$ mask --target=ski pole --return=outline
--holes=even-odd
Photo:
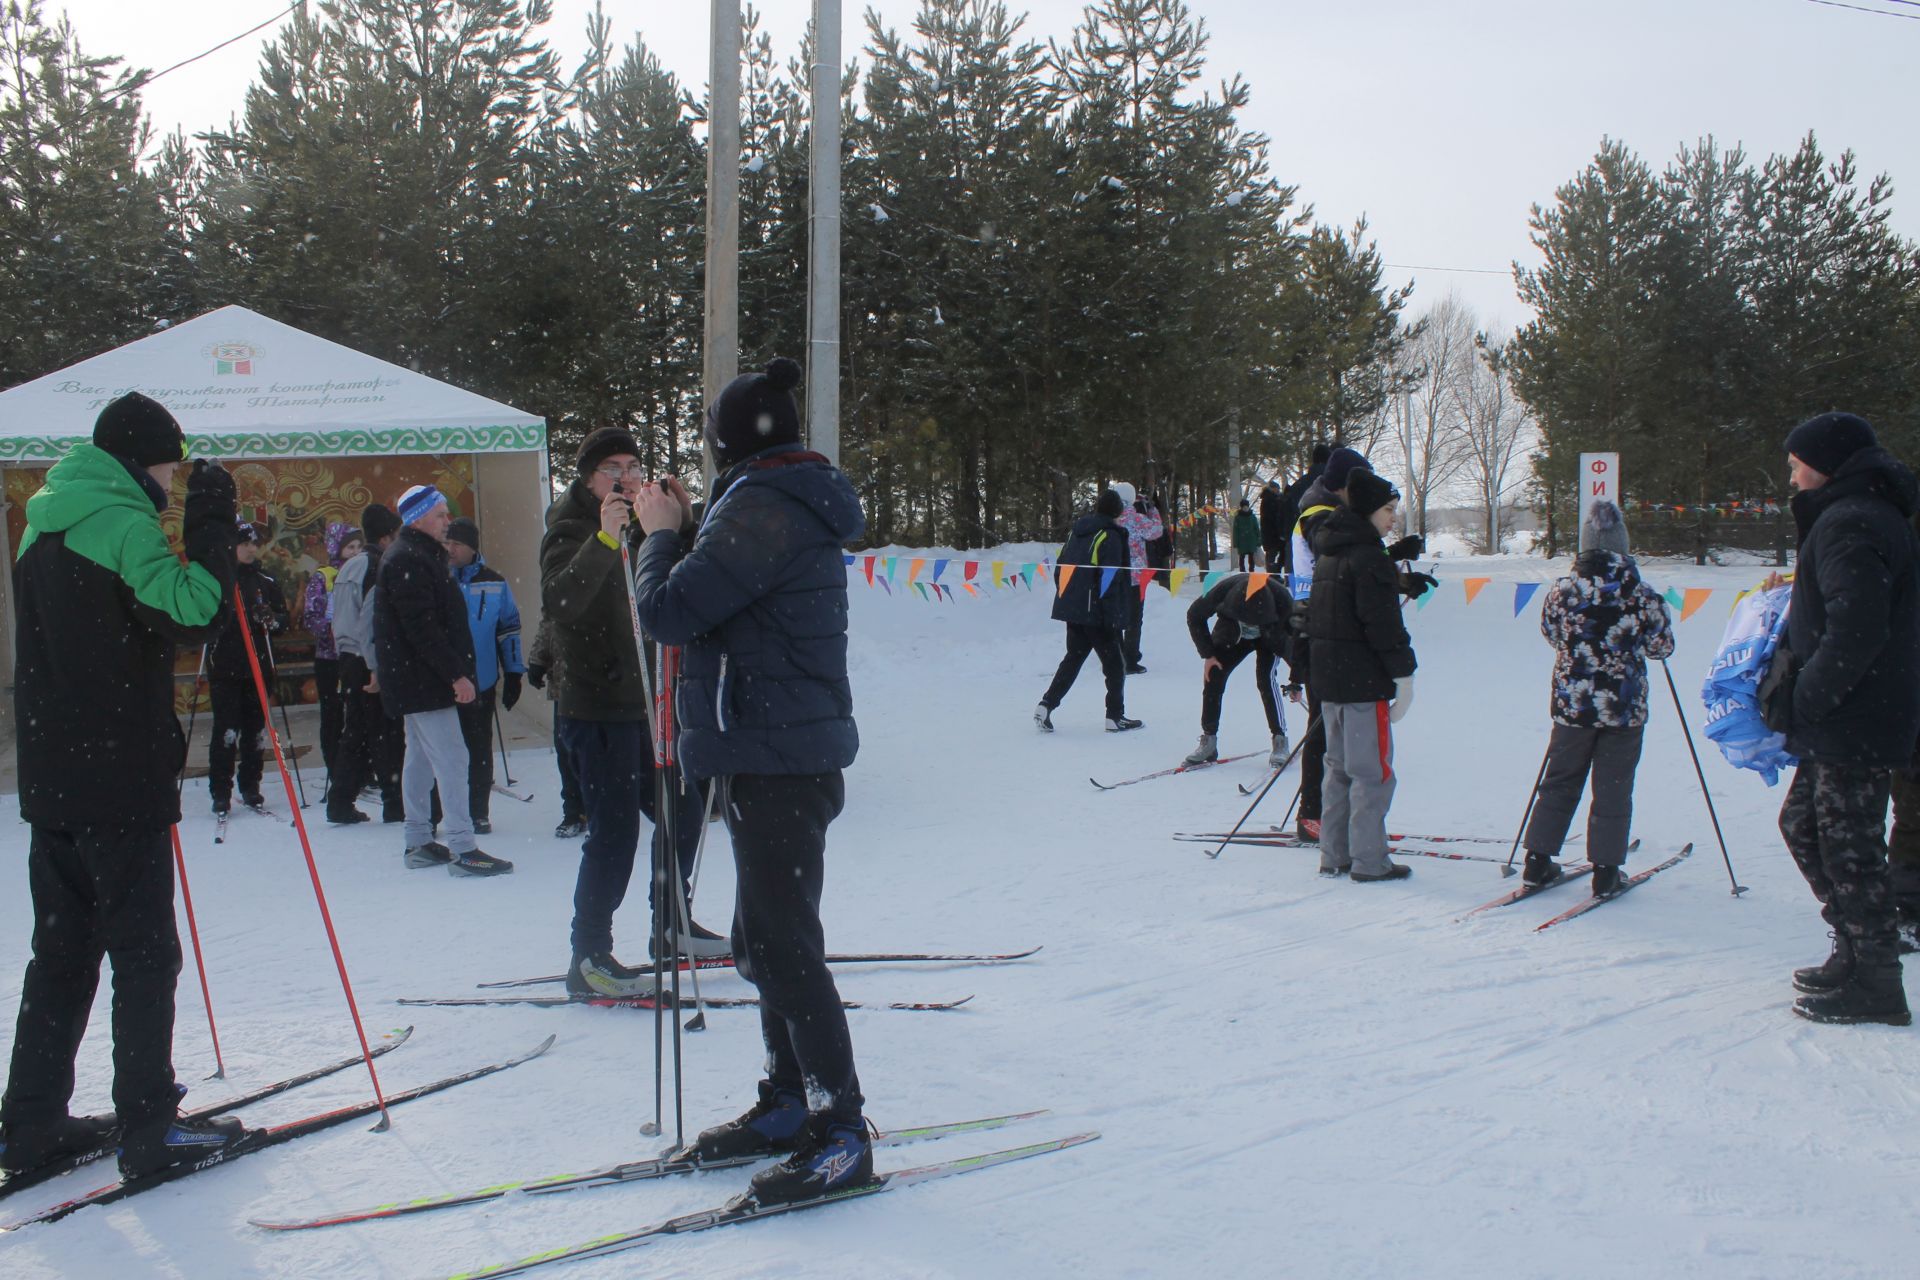
[[[651,913],[651,950],[654,963],[654,987],[653,994],[655,1069],[655,1108],[653,1121],[640,1126],[644,1136],[659,1136],[663,1131],[664,1099],[664,1069],[663,976],[660,966],[666,953],[662,915],[658,909],[660,864],[659,829],[656,821],[652,862],[655,908]],[[628,538],[624,529],[619,540],[623,578],[629,605],[630,619],[648,712],[649,743],[658,743],[654,725],[655,701],[649,646],[639,619],[633,566]],[[678,1019],[676,1010],[675,1025],[677,1034]]]
[[[1732,896],[1738,897],[1746,892],[1747,888],[1739,884],[1732,868],[1728,852],[1699,758],[1692,739],[1690,730],[1668,662],[1664,657],[1661,663],[1696,773],[1730,880]]]
[[[1206,853],[1209,858],[1217,859],[1228,843],[1233,840],[1274,785],[1303,749],[1314,730],[1320,723],[1319,717],[1313,717],[1299,744],[1294,747],[1280,768],[1274,770],[1269,778],[1256,795],[1247,809],[1219,845]]]
[[[391,1120],[373,1061],[372,1055],[321,882],[302,811],[296,804],[294,783],[282,751],[278,735],[272,727],[266,682],[249,626],[245,623],[244,602],[236,583],[233,599],[242,612],[240,630],[254,684],[289,804],[293,806],[293,824],[298,832],[318,907],[381,1115],[381,1119],[372,1131],[383,1132],[391,1129]]]
[[[204,680],[206,664],[207,646],[203,644],[200,651],[199,663],[191,696],[189,722],[186,735],[186,745],[190,752],[201,686]],[[176,785],[176,796],[177,802],[184,793],[185,770],[185,759],[183,755],[182,768]]]
[[[280,696],[276,665],[270,636],[266,643],[267,666],[273,689],[273,701],[279,708],[293,767],[293,775],[298,791],[298,808],[304,809],[307,803],[304,794],[304,787],[295,744],[284,700]],[[242,624],[243,630],[250,630],[243,618]],[[290,803],[295,798],[290,795]]]
[[[197,971],[203,995],[203,1005],[206,1011],[212,1045],[216,1060],[216,1071],[207,1079],[225,1079],[224,1062],[219,1042],[204,959],[184,859],[183,849],[177,824],[170,828],[173,848]]]
[[[672,964],[674,1103],[676,1126],[676,1148],[684,1147],[684,1078],[679,955],[682,941],[690,932],[684,919],[685,898],[678,862],[678,834],[677,809],[681,785],[675,749],[675,718],[673,704],[680,652],[677,646],[655,645],[660,669],[656,691],[656,844],[659,869],[655,913],[659,915],[663,906],[670,919],[673,935],[668,955]]]
[[[1509,856],[1499,871],[1502,878],[1510,878],[1515,872],[1512,865],[1537,800],[1537,795],[1551,756],[1551,742],[1548,751],[1544,756],[1518,829]]]
[[[508,752],[501,712],[497,701],[494,708],[494,722],[499,743],[502,765],[502,772],[507,786],[513,786],[517,784],[511,775],[508,763]]]

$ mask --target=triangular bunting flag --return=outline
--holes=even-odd
[[[991,565],[991,579],[995,587],[999,587],[1003,585],[1003,580],[1002,582],[1004,562],[998,561],[994,561]]]
[[[1035,564],[1026,564],[1021,567],[1019,575],[1023,583],[1030,592],[1032,589],[1032,581],[1034,574]]]
[[[1416,599],[1416,611],[1423,611],[1439,593],[1440,587],[1436,586],[1431,588]]]
[[[885,574],[888,581],[893,581],[897,564],[897,557],[890,556],[885,558]]]
[[[972,582],[964,582],[965,589],[973,596],[977,598],[980,594],[978,589]]]
[[[1212,570],[1205,573],[1202,582],[1202,592],[1210,591],[1224,574],[1223,570]]]
[[[1677,609],[1684,607],[1684,597],[1678,589],[1670,587],[1663,593],[1663,597],[1670,607]]]
[[[1488,577],[1466,578],[1464,584],[1468,604],[1473,603],[1477,596],[1492,580]]]
[[[923,599],[927,598],[926,584],[915,582],[910,579],[908,585],[919,593]]]
[[[1702,588],[1685,589],[1681,614],[1681,621],[1686,621],[1705,604],[1712,593],[1712,589]]]
[[[1058,592],[1064,593],[1077,565],[1060,565],[1056,576]],[[968,584],[971,591],[971,584]]]
[[[909,565],[907,580],[908,585],[914,585],[919,574],[924,568],[926,563],[925,559],[912,559]]]
[[[932,581],[937,584],[941,576],[949,562],[947,559],[937,559],[935,562],[932,577]]]
[[[1036,565],[1036,570],[1041,578],[1046,579],[1049,577],[1049,564],[1044,561]]]
[[[887,594],[891,596],[891,587],[890,580],[886,577],[882,576],[878,580],[880,586],[885,589]]]
[[[1184,579],[1189,575],[1190,570],[1182,568],[1178,568],[1170,570],[1169,583],[1170,593],[1177,596]]]
[[[856,557],[851,553],[844,553],[844,564],[849,567],[854,565]]]
[[[874,583],[876,556],[868,555],[863,558],[864,562],[864,571],[867,583],[870,589]]]
[[[977,573],[979,566],[979,562],[974,560],[964,560],[963,583],[972,583]]]
[[[1250,599],[1264,589],[1270,579],[1270,574],[1265,571],[1253,571],[1249,573],[1246,589],[1246,598]]]
[[[1536,582],[1522,582],[1515,585],[1514,616],[1518,617],[1539,588],[1540,584]]]
[[[1104,596],[1109,590],[1119,571],[1118,567],[1106,567],[1101,572],[1101,579],[1098,594]]]

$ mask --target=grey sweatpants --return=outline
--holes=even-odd
[[[1321,711],[1326,740],[1321,816],[1321,868],[1375,875],[1385,872],[1389,865],[1386,816],[1398,782],[1392,766],[1393,749],[1388,702],[1346,703],[1322,702]]]
[[[1578,727],[1556,724],[1551,733],[1547,762],[1524,839],[1526,851],[1551,856],[1558,855],[1584,788],[1591,776],[1591,797],[1588,816],[1587,857],[1594,865],[1619,867],[1625,861],[1631,823],[1634,779],[1641,753],[1644,727]]]
[[[447,847],[457,856],[477,849],[468,800],[468,754],[457,709],[452,706],[429,712],[409,714],[404,717],[406,748],[402,779],[405,814],[405,843],[410,848],[426,844],[432,839],[431,798],[436,780],[439,785]]]

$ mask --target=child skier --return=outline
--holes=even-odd
[[[1285,660],[1289,669],[1289,684],[1293,681],[1293,645],[1290,630],[1293,601],[1277,575],[1270,576],[1260,590],[1250,590],[1254,577],[1244,572],[1225,576],[1188,608],[1187,622],[1191,637],[1203,661],[1202,731],[1197,747],[1182,763],[1193,766],[1218,759],[1217,737],[1225,685],[1233,670],[1250,654],[1257,654],[1258,686],[1271,738],[1270,766],[1277,769],[1286,763],[1290,753],[1284,722],[1274,693],[1275,662]]]
[[[1525,884],[1546,885],[1564,874],[1555,859],[1590,773],[1593,793],[1588,816],[1588,858],[1593,863],[1592,892],[1601,897],[1619,891],[1629,838],[1633,786],[1647,713],[1647,660],[1668,658],[1675,646],[1667,604],[1639,575],[1617,505],[1596,500],[1580,530],[1579,551],[1571,574],[1553,584],[1541,613],[1541,632],[1556,651],[1552,697],[1553,732],[1526,836]]]

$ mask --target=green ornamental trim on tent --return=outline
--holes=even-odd
[[[357,429],[279,434],[190,434],[189,454],[220,459],[408,455],[537,451],[547,444],[544,424],[386,430]],[[21,436],[0,438],[0,463],[58,461],[81,437]]]

